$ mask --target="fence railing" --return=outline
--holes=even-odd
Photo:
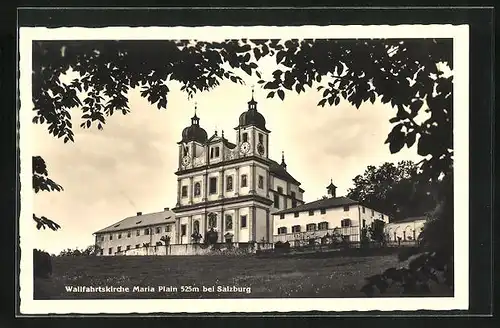
[[[359,234],[359,226],[352,226],[350,227],[346,227],[330,229],[309,231],[274,235],[273,238],[274,243],[279,242],[287,242],[297,244],[297,245],[311,243],[311,240],[319,240],[324,237],[336,239],[340,241],[343,240],[352,242],[356,242],[360,241]]]

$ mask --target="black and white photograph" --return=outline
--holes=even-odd
[[[468,307],[468,126],[468,29],[467,25],[331,26],[160,27],[60,28],[26,27],[19,28],[20,94],[21,216],[19,221],[21,313],[117,313],[414,310],[460,310]]]

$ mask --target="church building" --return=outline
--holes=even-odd
[[[266,120],[258,110],[252,93],[252,98],[248,103],[248,109],[239,116],[238,124],[234,129],[234,142],[228,141],[223,130],[219,136],[217,130],[210,138],[200,124],[200,118],[195,113],[191,120],[191,125],[182,130],[182,137],[178,144],[177,197],[176,206],[172,209],[175,214],[175,238],[172,242],[178,244],[190,244],[196,242],[203,242],[207,231],[217,231],[217,242],[247,243],[252,241],[273,243],[273,213],[303,204],[303,190],[300,183],[288,172],[283,153],[280,164],[269,157],[271,131],[266,126]],[[195,240],[195,235],[201,235],[201,240]]]

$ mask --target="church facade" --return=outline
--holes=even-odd
[[[175,238],[172,242],[178,244],[189,244],[203,241],[208,231],[217,232],[217,242],[245,243],[252,242],[272,242],[274,226],[272,213],[304,204],[301,184],[287,170],[283,154],[281,164],[269,158],[269,142],[271,131],[267,129],[265,118],[257,109],[257,103],[253,97],[248,103],[248,109],[241,114],[237,125],[234,129],[234,142],[229,141],[222,130],[221,136],[216,132],[209,138],[207,132],[200,126],[200,118],[195,114],[191,119],[191,125],[184,129],[178,145],[177,196],[176,206],[172,209],[175,214]]]

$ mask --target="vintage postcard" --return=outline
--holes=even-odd
[[[94,314],[149,313],[440,310],[468,310],[468,114],[468,25],[406,25],[398,26],[111,27],[107,28],[46,27],[19,27],[20,152],[21,156],[20,277],[20,314]]]

